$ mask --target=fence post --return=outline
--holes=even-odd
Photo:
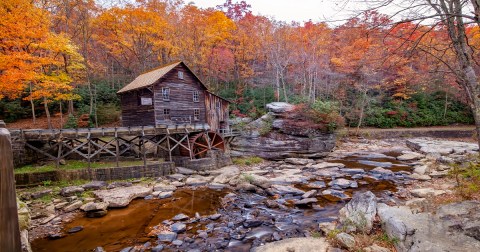
[[[21,244],[19,227],[17,206],[16,197],[13,161],[13,157],[10,134],[4,122],[0,120],[0,250],[4,251],[21,252]]]

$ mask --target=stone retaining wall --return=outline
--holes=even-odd
[[[120,167],[88,169],[74,170],[60,170],[48,172],[15,174],[16,186],[23,186],[40,184],[44,181],[76,180],[99,180],[103,181],[112,180],[119,180],[146,177],[155,177],[164,176],[173,173],[176,165],[172,162],[163,162],[165,163],[153,164],[147,164],[147,166],[138,166]]]
[[[191,160],[187,157],[182,157],[178,156],[172,157],[174,162],[175,162],[176,166],[184,167],[190,169],[199,171],[212,170],[219,169],[226,166],[233,164],[230,155],[222,151],[210,150],[207,158],[197,159]]]

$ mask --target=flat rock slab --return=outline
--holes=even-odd
[[[406,143],[408,147],[415,151],[418,151],[425,154],[434,153],[438,153],[442,155],[446,155],[456,153],[471,153],[478,152],[478,144],[455,141],[438,140],[430,138],[417,138],[413,139],[407,139]]]
[[[128,205],[133,199],[138,198],[143,198],[147,196],[152,193],[152,188],[140,186],[132,186],[130,187],[120,187],[108,190],[95,191],[94,194],[96,197],[101,199],[109,204],[108,207],[113,208],[124,207]]]
[[[326,252],[330,246],[327,241],[323,238],[315,238],[307,237],[305,238],[293,238],[287,239],[280,241],[265,244],[264,246],[260,246],[255,248],[250,251],[253,252],[285,252],[289,251],[302,252],[309,252],[313,251],[318,252]]]
[[[296,195],[303,195],[305,192],[301,190],[291,186],[277,185],[272,185],[272,187],[276,193],[280,194],[281,195],[289,194]]]
[[[480,251],[480,241],[472,235],[471,230],[472,226],[479,217],[478,210],[479,202],[468,202],[455,203],[443,206],[437,210],[437,214],[425,213],[414,214],[408,207],[391,207],[381,203],[377,205],[377,211],[384,229],[389,236],[398,240],[395,246],[399,251]],[[476,229],[480,228],[480,223],[477,222]]]

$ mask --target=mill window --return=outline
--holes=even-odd
[[[169,101],[170,99],[170,89],[168,88],[162,88],[162,96],[164,101]]]
[[[163,112],[164,120],[170,120],[170,109],[163,109]]]
[[[193,101],[195,102],[199,102],[199,92],[198,91],[194,91],[193,94]]]
[[[184,78],[184,73],[182,71],[178,71],[178,78],[183,80]]]
[[[199,121],[200,119],[200,109],[194,109],[194,121]]]

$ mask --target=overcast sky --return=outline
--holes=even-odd
[[[301,22],[310,20],[315,21],[335,20],[344,19],[352,15],[353,12],[348,10],[352,10],[352,6],[343,6],[339,5],[344,1],[338,0],[247,0],[247,3],[251,5],[253,14],[261,14],[265,16],[273,17],[277,20],[286,21],[288,22],[293,21]],[[212,7],[225,3],[225,0],[191,0],[198,6],[203,8]],[[187,0],[186,3],[191,2]]]

